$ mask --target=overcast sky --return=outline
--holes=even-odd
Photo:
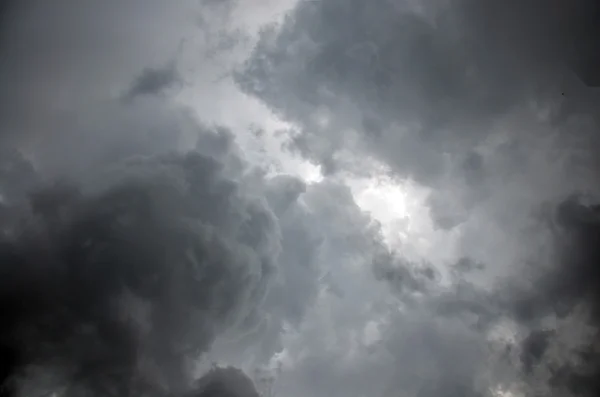
[[[0,307],[6,320],[0,329],[2,397],[109,396],[225,395],[224,386],[237,396],[290,397],[439,397],[596,396],[600,391],[600,270],[599,152],[600,71],[600,8],[592,0],[452,0],[429,2],[406,0],[53,0],[0,1],[0,262]]]

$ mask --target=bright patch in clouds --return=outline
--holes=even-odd
[[[579,25],[569,18],[586,9],[582,0],[567,3],[557,14],[541,0],[497,2],[483,6],[477,1],[217,0],[73,2],[33,0],[18,8],[0,32],[1,132],[20,149],[0,152],[0,258],[5,265],[0,305],[16,314],[0,327],[0,356],[12,340],[36,366],[30,386],[54,371],[72,380],[69,369],[101,362],[119,370],[113,385],[103,371],[91,370],[88,387],[129,385],[129,373],[152,380],[164,371],[170,387],[188,382],[187,362],[198,363],[198,378],[215,362],[258,374],[263,397],[462,396],[514,397],[533,394],[555,367],[571,371],[562,383],[600,373],[597,363],[582,371],[568,363],[598,345],[598,319],[577,314],[577,308],[595,314],[598,309],[598,209],[564,198],[596,187],[600,98],[565,81],[553,86],[552,79],[564,73],[563,44],[577,41],[561,28]],[[139,312],[140,337],[129,337],[129,324],[114,322],[115,305],[124,313]],[[56,177],[73,182],[76,188],[53,184]],[[96,325],[99,331],[79,335],[78,330]],[[131,192],[150,205],[127,200]],[[24,149],[36,164],[18,155]],[[29,368],[15,368],[13,373],[26,374]],[[30,189],[41,189],[31,201]],[[126,348],[109,349],[115,341]],[[128,390],[123,395],[144,395]]]

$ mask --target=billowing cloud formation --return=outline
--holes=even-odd
[[[195,363],[210,347],[216,335],[227,330],[251,330],[262,318],[261,307],[275,268],[281,240],[278,221],[263,198],[240,181],[247,166],[237,153],[227,130],[200,125],[189,111],[165,98],[181,82],[176,57],[201,10],[192,1],[166,7],[163,2],[110,2],[99,6],[65,0],[49,6],[44,2],[29,0],[1,4],[0,52],[6,61],[0,67],[0,78],[7,88],[0,97],[2,159],[0,181],[2,282],[0,288],[1,393],[6,396],[65,395],[176,395],[193,389]],[[247,395],[256,395],[252,383],[243,383]]]
[[[132,159],[117,165],[107,173],[78,187],[58,186],[43,188],[32,196],[30,213],[7,231],[3,243],[2,310],[5,318],[1,335],[3,345],[15,350],[18,362],[15,383],[22,388],[47,387],[28,375],[30,371],[56,372],[57,382],[53,387],[84,387],[103,393],[124,393],[138,375],[155,381],[165,375],[165,387],[182,387],[185,383],[184,359],[196,357],[209,347],[215,334],[224,329],[247,322],[246,317],[254,314],[265,293],[267,280],[273,271],[279,244],[276,221],[265,205],[244,196],[237,184],[221,176],[220,164],[197,153]],[[152,373],[152,366],[157,366],[159,373]]]
[[[565,178],[572,173],[589,174],[597,144],[593,131],[599,102],[597,93],[585,87],[574,72],[581,60],[594,56],[599,46],[594,34],[598,12],[596,2],[584,0],[563,4],[538,1],[507,1],[492,5],[460,0],[424,5],[385,0],[367,3],[330,1],[301,1],[280,28],[267,30],[236,78],[240,87],[263,101],[282,117],[298,124],[300,129],[291,138],[291,146],[322,166],[325,171],[364,169],[364,159],[352,154],[359,153],[383,162],[399,177],[413,179],[436,190],[431,205],[433,214],[442,228],[451,228],[464,221],[467,211],[476,203],[495,194],[493,187],[509,178],[525,192],[533,179],[537,181],[535,189],[566,192],[573,186],[581,189],[585,183]],[[548,167],[557,178],[565,176],[560,188],[541,185],[549,176]],[[516,175],[525,171],[539,174],[523,183]]]
[[[157,98],[153,89],[132,95],[129,102],[107,98],[86,109],[71,108],[60,112],[61,117],[46,125],[46,134],[25,146],[31,161],[19,151],[6,149],[2,158],[0,188],[2,203],[2,264],[1,309],[4,319],[1,330],[3,394],[28,396],[56,392],[62,395],[113,395],[178,393],[191,387],[193,362],[209,349],[215,336],[227,329],[250,329],[261,320],[261,306],[280,251],[280,234],[277,220],[263,198],[249,191],[240,179],[246,165],[237,154],[229,131],[199,125],[188,110]],[[144,71],[131,87],[138,87],[148,76]],[[195,140],[196,151],[182,148]]]

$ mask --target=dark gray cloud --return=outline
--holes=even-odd
[[[69,387],[70,393],[80,393],[79,389],[120,395],[132,384],[151,380],[156,388],[165,376],[163,388],[185,388],[185,359],[196,357],[208,349],[215,335],[227,328],[243,325],[247,316],[254,315],[266,292],[267,281],[274,270],[279,241],[276,220],[268,208],[244,195],[237,184],[221,176],[220,165],[216,160],[193,153],[136,158],[115,166],[104,177],[67,190],[60,186],[43,188],[32,197],[30,213],[3,240],[2,312],[6,314],[1,336],[3,344],[19,353],[15,383],[26,390]],[[36,371],[55,373],[57,385],[36,385],[37,379],[27,374]],[[160,372],[152,373],[153,365]]]
[[[4,61],[0,67],[0,79],[6,88],[0,96],[1,163],[0,180],[1,264],[0,309],[4,318],[0,331],[0,394],[4,396],[69,395],[170,395],[215,393],[211,386],[225,382],[225,395],[256,396],[254,386],[241,372],[231,369],[211,371],[194,384],[193,365],[211,346],[216,336],[226,331],[246,332],[263,318],[262,306],[277,263],[281,239],[278,222],[259,189],[250,191],[243,175],[249,171],[229,130],[198,123],[190,110],[177,105],[167,97],[183,81],[177,69],[182,41],[192,30],[201,11],[195,2],[183,2],[174,7],[159,1],[108,2],[101,5],[66,0],[50,4],[35,0],[0,3],[0,52]]]
[[[523,361],[524,366],[530,370],[534,362],[537,367],[538,377],[540,372],[545,373],[551,386],[564,393],[570,392],[576,395],[597,395],[600,391],[598,380],[600,373],[600,365],[598,347],[599,307],[600,301],[597,292],[600,281],[597,267],[598,259],[598,241],[600,230],[597,205],[581,197],[570,197],[558,207],[556,216],[558,240],[556,247],[557,257],[555,266],[541,276],[536,284],[534,301],[538,301],[538,306],[560,317],[565,325],[552,332],[545,330],[534,330],[525,341]]]
[[[224,368],[214,368],[206,374],[197,382],[196,389],[189,397],[259,397],[252,380],[240,370],[232,367],[226,367]]]
[[[89,8],[72,4],[71,14],[62,15],[68,2],[56,6],[62,12],[43,14],[44,4],[26,1],[11,11],[17,17],[6,28],[16,40],[35,46],[31,53],[14,48],[14,41],[2,49],[14,56],[0,68],[0,78],[9,78],[15,60],[25,61],[24,84],[19,90],[20,97],[6,103],[41,119],[40,128],[23,134],[20,116],[2,125],[3,132],[17,125],[14,133],[20,150],[8,149],[7,140],[3,140],[1,191],[2,197],[2,280],[0,304],[4,319],[0,333],[2,353],[2,393],[8,396],[59,393],[63,395],[162,395],[182,392],[192,386],[191,365],[209,349],[216,335],[230,329],[243,330],[260,321],[262,306],[280,249],[279,223],[263,198],[250,191],[240,179],[247,166],[227,129],[199,124],[188,110],[158,96],[174,79],[174,75],[147,67],[149,59],[116,60],[112,50],[90,54],[114,61],[115,74],[92,77],[94,70],[82,49],[111,29],[93,24],[111,20],[128,51],[135,47],[131,26],[119,25],[118,13],[139,10],[132,1],[119,7]],[[79,36],[82,45],[64,53],[65,70],[41,70],[35,60],[53,60],[34,49],[46,45],[44,35],[62,46],[66,36]],[[77,86],[78,70],[90,79],[59,108],[52,107],[61,84]],[[48,102],[30,102],[44,81],[48,81]],[[166,23],[171,13],[159,16],[149,3],[149,18]],[[134,101],[122,102],[118,96],[128,87]],[[116,97],[109,92],[108,84],[118,87]],[[35,25],[41,32],[27,31],[27,25]]]
[[[174,85],[181,82],[181,78],[177,71],[174,63],[172,63],[160,68],[147,68],[139,75],[137,77],[124,95],[124,99],[128,100],[132,100],[140,96],[154,96],[162,94],[168,89],[173,88]]]

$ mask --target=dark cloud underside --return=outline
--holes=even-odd
[[[220,165],[213,159],[191,153],[131,160],[112,170],[106,177],[104,188],[97,180],[91,188],[60,186],[44,188],[32,197],[30,215],[6,232],[2,247],[3,264],[2,310],[5,315],[1,336],[3,344],[17,350],[20,367],[27,372],[34,365],[51,372],[56,371],[57,382],[74,382],[70,387],[94,390],[102,384],[108,394],[111,387],[128,387],[140,365],[158,366],[160,373],[139,376],[165,377],[165,387],[178,389],[185,386],[185,359],[194,357],[208,349],[215,334],[226,328],[244,323],[244,317],[256,313],[252,304],[260,305],[269,276],[273,270],[278,241],[276,223],[269,210],[239,194],[236,184],[220,177]],[[16,378],[17,383],[28,382],[27,374]]]

